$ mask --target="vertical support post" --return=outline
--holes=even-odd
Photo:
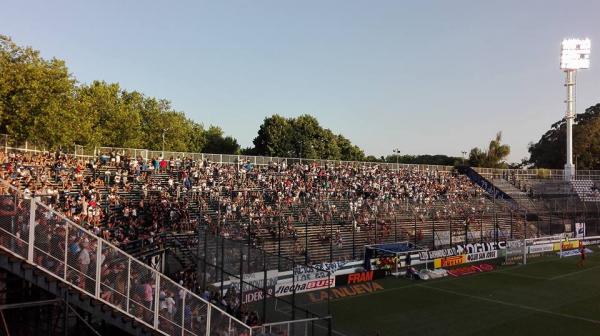
[[[413,233],[414,237],[414,242],[416,245],[417,241],[417,219],[415,214],[414,221],[414,229]]]
[[[102,256],[102,242],[103,241],[98,238],[97,237],[96,252],[96,262],[95,260],[96,265],[95,280],[95,296],[97,299],[100,298],[101,288],[101,278]]]
[[[354,218],[355,218],[353,213],[352,216],[353,219],[352,224],[352,258],[355,259],[356,257],[356,243],[355,239],[356,227]]]
[[[526,265],[527,263],[527,257],[528,249],[527,242],[525,238],[523,238],[523,264]]]
[[[308,218],[305,218],[305,247],[304,251],[305,257],[305,264],[308,264],[309,261],[308,260],[309,242],[308,237]]]
[[[67,279],[68,267],[68,262],[69,244],[68,246],[69,232],[68,230],[69,226],[67,222],[65,225],[65,236],[64,261],[63,268],[64,266],[63,273],[63,279]]]
[[[483,209],[480,216],[480,243],[484,242],[483,241],[483,218],[484,214]]]
[[[239,244],[240,254],[240,261],[239,259],[240,264],[239,271],[240,273],[239,277],[240,281],[239,300],[240,305],[242,305],[244,301],[243,300],[243,285],[244,287],[243,278],[243,266],[244,262],[243,258],[244,254],[244,244]]]
[[[450,213],[449,218],[449,246],[452,246],[453,242],[453,238],[452,221],[452,216]]]
[[[277,251],[278,259],[278,269],[280,269],[281,251],[281,216],[283,215],[280,215],[278,222],[278,237],[277,241],[278,247]]]
[[[566,78],[565,86],[567,90],[567,98],[565,102],[567,106],[566,113],[566,138],[566,159],[564,169],[564,180],[569,181],[575,178],[575,168],[573,164],[572,134],[572,130],[575,114],[574,106],[575,104],[574,90],[575,86],[575,76],[576,70],[567,69],[569,70],[565,70]]]
[[[393,206],[394,212],[394,232],[394,241],[397,242],[398,242],[398,224],[396,215],[395,206]],[[353,257],[354,259],[354,254]]]
[[[156,278],[155,279],[155,285],[154,300],[153,304],[154,320],[154,324],[153,324],[155,329],[158,328],[159,320],[159,311],[160,289],[160,274],[157,272],[153,272]]]
[[[293,278],[293,282],[292,303],[291,311],[292,315],[290,319],[295,320],[296,304],[296,269],[295,260],[291,258],[293,273],[292,271]]]
[[[27,254],[27,258],[29,263],[33,263],[34,259],[34,254],[35,232],[35,218],[36,206],[37,206],[36,202],[36,198],[31,198],[30,201],[29,224],[28,250]],[[15,209],[17,203],[15,201]],[[12,238],[11,241],[15,241]]]
[[[513,236],[513,212],[511,209],[510,214],[510,237],[512,240]]]
[[[211,334],[211,321],[212,305],[209,303],[207,303],[207,307],[206,324],[206,335],[204,336],[210,336]]]
[[[131,258],[128,257],[127,262],[128,263],[127,268],[127,275],[126,302],[126,312],[130,313],[129,312],[130,296],[131,289],[130,287],[131,285]]]
[[[207,247],[208,242],[207,240],[208,234],[205,230],[204,232],[204,256],[203,277],[203,290],[206,290],[207,285],[206,284],[207,278],[207,265],[208,259],[207,261],[208,253],[208,245]],[[212,265],[214,267],[215,272],[215,276],[216,276],[216,265]],[[215,258],[215,262],[216,264],[216,260]],[[216,255],[216,250],[215,253]]]
[[[436,225],[435,220],[432,215],[431,217],[432,225],[432,245],[434,250],[436,249],[435,238],[436,235],[435,228]]]
[[[221,297],[223,297],[224,277],[224,261],[225,257],[224,250],[225,239],[224,237],[220,237],[221,239],[221,256],[220,275],[220,293]]]
[[[262,250],[263,258],[263,290],[262,311],[262,324],[266,323],[267,319],[267,294],[268,296],[267,287],[267,266],[266,261],[267,257],[265,252],[263,251]]]
[[[185,336],[185,318],[186,304],[186,300],[187,292],[184,291],[182,300],[181,313],[181,336]]]

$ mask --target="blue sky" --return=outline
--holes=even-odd
[[[456,155],[475,146],[485,146],[497,131],[503,131],[504,141],[512,146],[511,160],[516,162],[527,155],[527,143],[538,140],[553,122],[564,116],[564,75],[558,67],[560,41],[566,37],[588,37],[592,39],[592,68],[578,75],[578,112],[600,101],[600,50],[594,50],[600,41],[600,1],[509,0],[497,1],[281,1],[105,1],[11,1],[3,4],[0,13],[0,34],[10,35],[16,43],[40,49],[43,56],[65,59],[72,73],[83,83],[97,79],[119,83],[125,88],[173,101],[174,107],[200,123],[218,125],[238,139],[242,146],[249,146],[264,118],[276,113],[286,116],[313,114],[326,127],[349,138],[369,154],[387,155],[396,147],[406,154],[443,154]]]

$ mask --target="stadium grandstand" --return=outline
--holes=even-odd
[[[590,64],[591,42],[600,2],[513,3],[395,2],[245,2],[111,3],[47,2],[36,0],[2,5],[0,41],[0,336],[96,336],[133,335],[200,336],[299,336],[596,335],[600,329],[600,105]],[[563,39],[554,76],[548,71],[552,58],[540,55],[566,26],[573,32],[591,31],[591,37]],[[566,93],[564,114],[552,110]],[[588,108],[578,114],[576,100]]]
[[[327,309],[309,311],[297,305],[304,290],[294,286],[298,299],[287,300],[276,294],[286,289],[275,284],[287,273],[300,284],[300,267],[327,272],[326,279],[332,278],[341,265],[360,265],[365,245],[405,241],[434,250],[476,243],[494,243],[542,237],[575,229],[575,223],[586,222],[588,235],[597,234],[598,217],[598,199],[590,194],[598,175],[593,172],[579,172],[581,179],[563,183],[556,171],[498,170],[412,165],[291,159],[281,158],[162,152],[116,148],[101,148],[88,155],[80,152],[53,152],[7,147],[0,154],[4,198],[3,235],[8,267],[14,267],[14,257],[21,257],[114,309],[121,310],[140,325],[158,329],[168,334],[187,333],[185,317],[198,321],[212,321],[212,326],[189,326],[189,332],[195,335],[194,328],[223,328],[222,320],[210,320],[207,306],[225,315],[226,327],[240,335],[260,326],[291,320],[309,321],[293,328],[307,329],[309,324],[323,333],[332,332]],[[267,274],[271,268],[277,271],[279,279],[267,289],[268,281],[256,280],[256,274]],[[187,294],[198,301],[196,309],[183,301]],[[34,242],[33,251],[27,248],[28,235],[43,242]],[[164,282],[159,292],[153,291],[155,281]],[[411,261],[400,261],[395,267],[408,267]],[[557,204],[569,204],[569,209],[552,208]],[[34,217],[36,227],[32,233],[29,223]],[[133,275],[134,267],[139,267],[140,274]],[[331,290],[332,285],[326,282],[323,288]],[[120,321],[118,327],[131,328]]]

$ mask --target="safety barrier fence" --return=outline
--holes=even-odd
[[[72,288],[96,299],[164,335],[208,335],[222,334],[243,336],[252,334],[251,328],[223,310],[201,298],[157,271],[139,261],[108,242],[96,236],[84,228],[74,223],[37,199],[28,198],[4,181],[0,180],[0,248],[5,251],[42,270],[47,274],[67,284]]]
[[[428,170],[449,171],[454,170],[453,166],[414,164],[334,160],[315,159],[241,155],[182,152],[174,151],[163,151],[133,148],[111,147],[103,147],[87,148],[80,145],[74,145],[68,153],[77,157],[86,158],[95,158],[102,154],[113,153],[135,157],[141,157],[147,160],[154,158],[190,158],[197,161],[208,160],[218,163],[236,163],[247,161],[256,165],[267,165],[273,162],[290,164],[299,163],[311,163],[335,165],[377,165],[393,169],[407,168],[421,170]],[[486,177],[497,178],[503,177],[507,178],[514,177],[518,179],[535,179],[562,180],[564,176],[564,169],[548,169],[542,168],[520,169],[482,168],[476,166],[475,171]],[[0,147],[5,151],[14,151],[38,153],[49,152],[44,148],[26,144],[17,145],[5,140],[4,144],[0,143]],[[575,179],[588,180],[600,180],[600,170],[576,170]]]
[[[552,180],[560,181],[564,179],[564,170],[560,169],[546,169],[542,168],[522,169],[511,169],[489,168],[483,168],[477,167],[473,169],[486,178],[497,178],[525,180],[537,179]],[[600,180],[600,170],[576,170],[575,180]]]
[[[300,336],[311,336],[326,335],[323,327],[320,323],[324,320],[316,318],[311,318],[305,319],[298,320],[264,324],[253,328],[254,335],[265,336],[291,335]]]
[[[429,170],[448,171],[452,170],[453,166],[417,164],[389,163],[382,162],[350,161],[318,159],[274,157],[245,155],[225,154],[182,152],[172,151],[162,151],[133,148],[107,147],[97,147],[92,149],[88,149],[79,145],[75,145],[65,153],[75,156],[75,157],[89,159],[113,153],[123,156],[140,157],[146,160],[154,158],[163,158],[167,159],[174,158],[189,158],[195,161],[201,161],[206,160],[217,163],[226,164],[233,164],[243,162],[247,162],[257,165],[268,165],[272,163],[284,163],[289,166],[297,163],[306,164],[315,163],[319,165],[341,165],[372,166],[376,165],[393,170],[402,169],[415,169],[421,171]],[[5,152],[46,153],[50,153],[47,149],[40,147],[28,145],[10,145],[0,143],[0,148]]]

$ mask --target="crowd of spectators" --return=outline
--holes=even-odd
[[[317,240],[341,248],[344,244],[344,229],[359,232],[379,230],[383,236],[390,235],[395,212],[403,210],[423,222],[427,215],[436,218],[463,216],[467,223],[476,206],[465,207],[466,202],[481,197],[481,192],[466,177],[449,172],[406,168],[394,170],[382,165],[370,165],[298,163],[288,165],[284,162],[257,166],[245,160],[232,164],[213,163],[207,160],[195,161],[189,158],[153,158],[131,157],[113,152],[90,158],[75,158],[60,152],[34,154],[0,153],[0,178],[20,190],[25,201],[34,197],[92,232],[117,246],[141,239],[152,241],[160,239],[162,232],[191,232],[199,225],[204,225],[215,234],[228,238],[243,239],[259,247],[266,240],[286,239],[293,241],[294,254],[299,255],[310,253],[300,238],[300,230],[310,225],[318,225]],[[66,233],[58,218],[45,209],[37,209],[49,215],[42,215],[35,230],[36,238],[47,238],[40,251],[53,251],[59,255],[57,259],[38,252],[36,262],[56,272],[67,272],[72,282],[83,288],[93,285],[97,255],[94,240],[84,234]],[[175,280],[250,325],[258,324],[258,314],[247,310],[233,288],[223,295],[217,290],[199,290],[196,272],[185,271],[174,275]],[[121,289],[127,281],[118,254],[102,250],[103,298],[119,307],[125,304]],[[147,318],[154,299],[151,280],[141,277],[133,279],[139,315]],[[174,316],[181,293],[163,290],[158,303],[165,316]],[[20,217],[19,236],[24,237],[28,234],[27,205],[21,201],[16,206],[14,216]],[[66,252],[76,269],[70,271],[59,261]],[[68,251],[61,247],[64,239],[68,241]],[[191,309],[190,317],[200,314]]]
[[[389,236],[398,211],[409,213],[422,223],[427,218],[463,217],[467,223],[476,211],[474,206],[465,207],[466,201],[481,197],[481,193],[465,176],[435,170],[407,168],[394,170],[382,165],[371,165],[296,163],[288,166],[285,162],[257,166],[245,160],[232,164],[223,164],[177,157],[144,159],[111,152],[91,158],[76,158],[61,153],[25,154],[12,152],[7,154],[0,153],[1,177],[22,190],[26,197],[39,197],[49,206],[62,212],[72,220],[117,245],[140,239],[152,241],[165,232],[181,232],[192,231],[199,225],[205,225],[214,233],[229,238],[246,240],[256,246],[261,246],[265,240],[292,239],[294,254],[303,255],[309,252],[300,237],[300,230],[309,225],[319,225],[317,239],[324,244],[330,243],[340,248],[345,245],[343,231],[375,231],[382,237]],[[420,236],[420,232],[406,228],[401,234],[408,239]],[[332,224],[339,224],[335,230],[331,230]]]

